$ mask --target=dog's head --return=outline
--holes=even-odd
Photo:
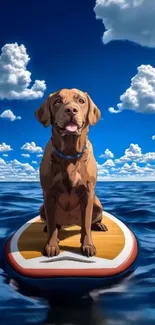
[[[38,109],[35,114],[37,119],[47,128],[50,124],[58,129],[61,136],[68,135],[80,135],[84,127],[88,125],[88,124],[92,126],[96,124],[99,119],[101,114],[99,109],[96,106],[88,94],[81,91],[77,89],[62,89],[49,95],[42,105]]]

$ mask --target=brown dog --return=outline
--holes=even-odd
[[[94,126],[100,118],[100,112],[87,93],[85,93],[77,89],[62,89],[50,95],[36,112],[36,118],[46,127],[52,124],[52,137],[47,144],[44,153],[40,168],[40,180],[43,191],[44,199],[44,203],[40,209],[40,215],[47,222],[48,240],[44,250],[45,256],[53,256],[59,254],[58,237],[58,230],[61,226],[74,225],[81,225],[81,250],[84,255],[88,256],[92,256],[96,254],[96,249],[93,244],[91,230],[107,231],[107,227],[101,223],[102,219],[102,206],[99,200],[95,195],[94,191],[96,184],[97,175],[96,162],[93,153],[92,145],[87,137],[89,125]]]

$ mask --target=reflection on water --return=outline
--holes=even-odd
[[[48,317],[45,323],[47,325],[88,325],[108,325],[108,322],[105,320],[103,311],[98,305],[96,302],[89,298],[81,299],[76,297],[76,301],[69,302],[65,303],[60,305],[60,303],[52,308],[49,312]]]
[[[75,296],[66,294],[66,297],[63,291],[63,297],[60,291],[60,294],[54,293],[50,293],[44,297],[47,301],[49,306],[47,315],[45,318],[44,325],[87,325],[85,324],[92,325],[108,325],[108,321],[105,318],[103,310],[98,302],[98,293],[96,292],[93,293],[84,297],[80,297],[75,292]],[[36,291],[28,286],[19,285],[17,281],[10,279],[9,284],[15,291],[23,295],[36,300],[40,300],[38,291],[38,297],[33,296]],[[28,309],[26,313],[28,317],[29,312],[32,317],[35,317],[34,313],[32,313]]]

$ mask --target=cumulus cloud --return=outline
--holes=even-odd
[[[106,167],[114,167],[115,165],[112,159],[108,159],[104,164],[103,162],[103,166]]]
[[[2,159],[0,157],[0,181],[39,181],[39,170],[34,168],[28,163],[22,163],[19,161],[15,159],[8,162],[6,162]]]
[[[27,69],[28,62],[30,61],[30,57],[27,53],[26,47],[22,44],[18,46],[18,43],[13,43],[11,44],[6,44],[2,47],[1,51],[0,60],[0,99],[6,99],[10,100],[17,99],[21,99],[25,100],[32,99],[42,98],[46,89],[46,85],[44,80],[35,80],[31,86],[32,79],[31,81],[31,73]]]
[[[123,111],[124,110],[130,110],[134,111],[138,113],[152,114],[155,113],[155,68],[154,68],[150,65],[142,65],[137,68],[138,72],[131,80],[131,84],[129,88],[120,96],[120,100],[121,102],[117,104],[117,110],[116,110],[112,107],[109,108],[109,112],[112,113],[119,113]]]
[[[132,164],[126,163],[122,166],[117,168],[105,169],[105,166],[98,164],[97,163],[98,175],[98,181],[112,181],[117,180],[115,181],[128,180],[130,181],[135,180],[155,180],[155,165],[147,164],[146,165],[142,167],[135,162],[130,163]]]
[[[12,151],[13,150],[10,145],[7,145],[4,141],[1,145],[0,143],[0,152],[5,152]]]
[[[125,150],[125,154],[121,157],[119,159],[115,159],[115,163],[122,163],[130,161],[133,161],[141,163],[154,162],[155,162],[155,152],[142,153],[142,149],[140,148],[138,144],[135,144],[131,143],[129,147]]]
[[[155,160],[155,152],[149,152],[145,154],[144,153],[141,160],[139,161],[142,163],[150,162],[154,162]]]
[[[23,154],[25,153],[22,154],[20,155],[26,158],[29,158],[30,156],[30,154]]]
[[[21,120],[21,117],[19,116],[15,116],[13,112],[10,110],[6,110],[4,111],[0,114],[0,118],[7,119],[11,121],[20,120]]]
[[[155,140],[155,135],[153,135],[152,138],[152,140]]]
[[[42,157],[44,155],[42,154],[38,154],[37,157]]]
[[[129,147],[129,149],[128,147],[125,151],[125,155],[120,158],[120,161],[127,161],[140,159],[142,156],[142,151],[138,144],[135,144],[131,143]],[[117,161],[116,159],[115,161]]]
[[[144,177],[145,176],[151,176],[155,177],[155,166],[153,165],[154,166],[149,165],[149,166],[147,165],[143,167],[136,165],[138,164],[134,162],[130,165],[127,163],[123,164],[125,165],[121,167],[119,171],[120,174],[126,174],[131,176],[132,175],[138,175],[138,176],[140,175]]]
[[[97,161],[97,173],[98,177],[102,176],[109,175],[109,170],[104,167],[103,164],[99,164]]]
[[[21,148],[21,150],[23,150],[27,151],[31,153],[39,153],[43,152],[42,148],[36,145],[35,142],[31,142],[31,143],[28,142],[24,144]]]
[[[106,149],[104,153],[99,156],[101,158],[105,158],[106,159],[115,157],[114,156],[114,154],[108,149]]]
[[[2,166],[6,165],[6,163],[4,159],[0,158],[0,164],[1,166],[4,165]]]
[[[96,19],[101,19],[104,25],[105,29],[102,40],[103,40],[104,45],[114,40],[126,40],[140,44],[138,45],[154,48],[155,46],[155,22],[154,18],[155,14],[155,0],[147,1],[149,0],[96,0],[96,4],[94,10],[96,15]]]
[[[97,169],[98,181],[123,181],[121,180],[128,181],[134,181],[132,180],[138,181],[142,180],[155,181],[155,152],[149,152],[143,153],[142,150],[138,144],[135,144],[131,143],[129,147],[124,151],[124,155],[114,160],[110,159],[108,159],[103,163],[101,164],[97,162]]]
[[[113,168],[111,168],[115,166],[114,162],[110,159],[108,160],[104,163],[102,164],[98,164],[100,163],[96,162],[97,166],[97,174],[100,180],[100,177],[109,176],[110,176],[110,174]]]
[[[32,161],[32,164],[38,164],[37,161]]]
[[[137,174],[142,173],[142,174],[144,173],[143,168],[137,165],[138,164],[134,162],[130,165],[127,163],[125,163],[123,167],[120,168],[119,172],[120,174],[124,173],[122,174],[128,173],[126,174],[133,173],[131,174],[135,173],[133,174],[139,173]]]

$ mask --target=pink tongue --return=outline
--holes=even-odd
[[[65,129],[71,132],[75,132],[77,129],[77,125],[73,123],[68,123],[70,124],[66,125]]]

